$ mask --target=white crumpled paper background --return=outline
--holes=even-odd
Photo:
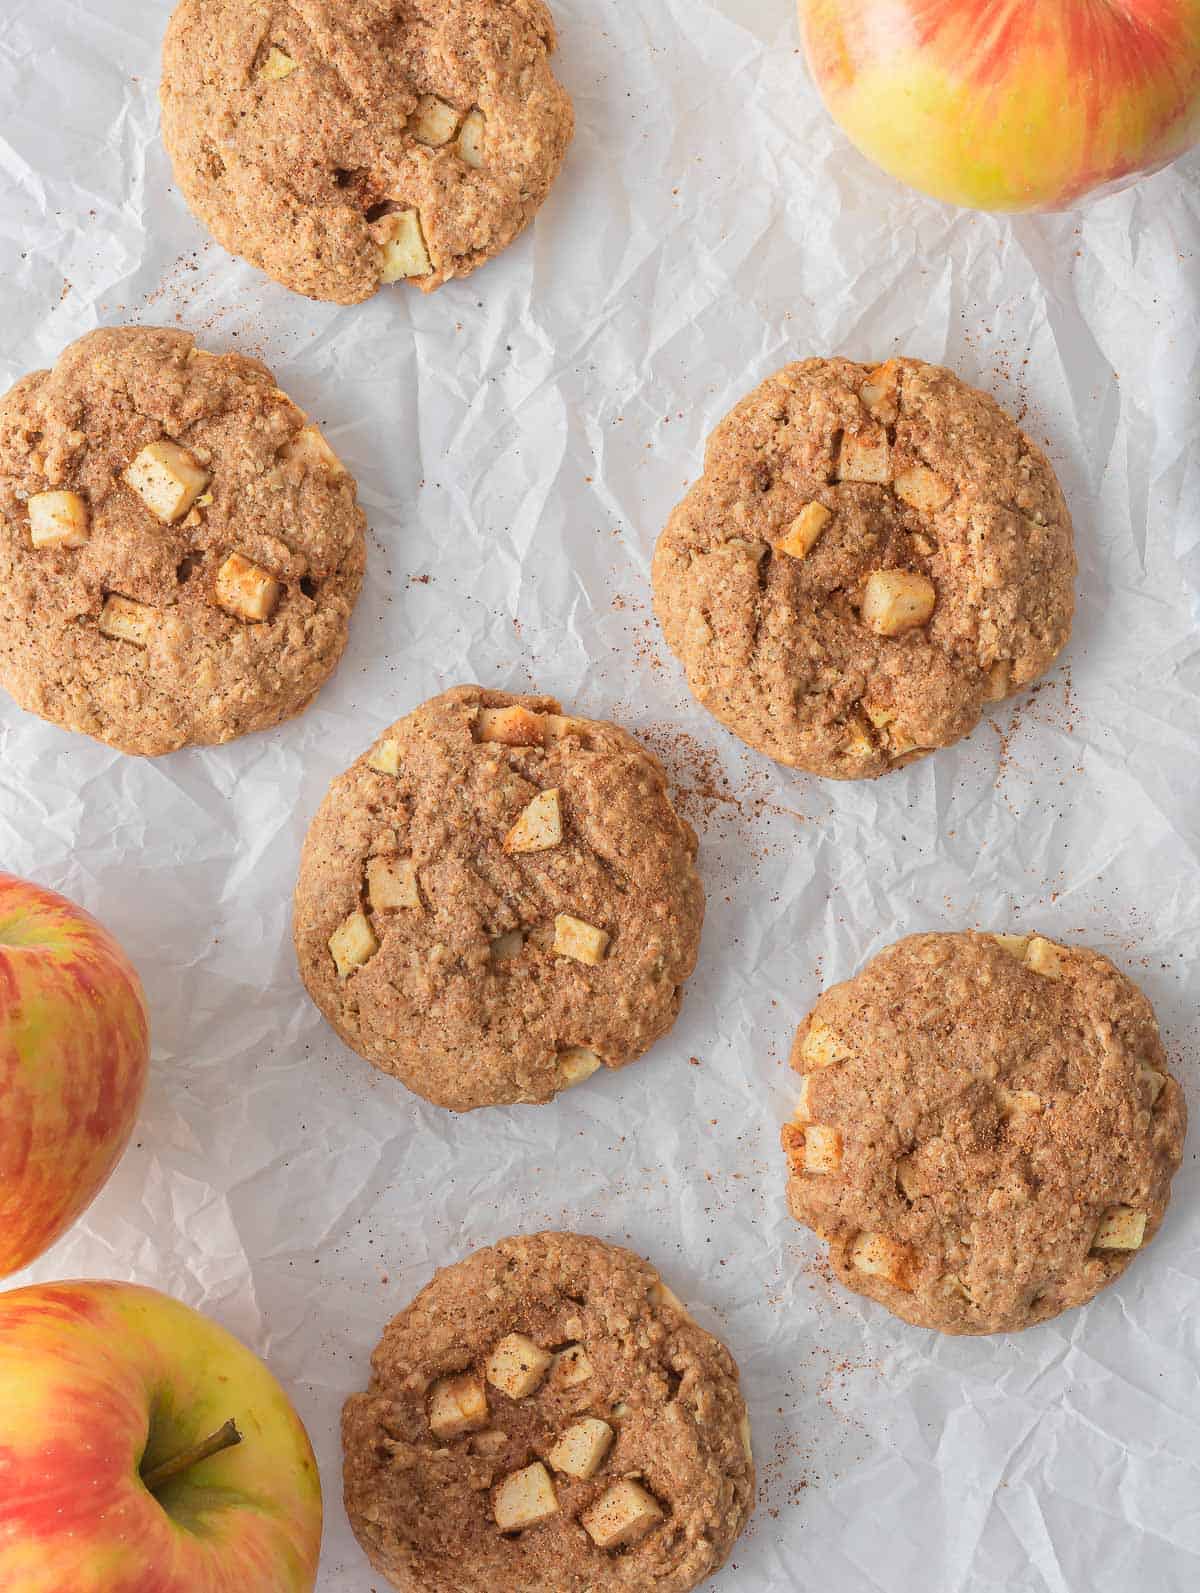
[[[1200,1119],[1195,990],[1200,969],[1200,644],[1198,160],[1071,215],[1010,221],[950,211],[899,189],[850,149],[825,118],[805,72],[789,0],[554,0],[579,136],[538,223],[500,262],[428,299],[399,289],[353,310],[302,302],[210,244],[174,190],[157,131],[158,52],[169,0],[6,0],[0,39],[0,383],[7,384],[98,323],[182,323],[212,348],[257,352],[327,431],[357,476],[373,530],[368,581],[342,669],[303,720],[221,749],[135,762],[0,704],[0,861],[81,901],[120,935],[142,972],[153,1012],[154,1074],[135,1146],[85,1220],[22,1280],[101,1275],[154,1284],[211,1313],[267,1357],[309,1423],[326,1485],[328,1522],[321,1593],[364,1593],[376,1585],[340,1507],[339,1403],[364,1382],[379,1331],[440,1265],[510,1232],[563,1225],[625,1241],[654,1260],[741,1361],[761,1473],[760,1508],[720,1588],[1081,1593],[1192,1589],[1200,1575],[1200,1187],[1193,1134],[1163,1234],[1123,1281],[1087,1309],[1020,1336],[957,1342],[913,1330],[827,1282],[818,1245],[786,1216],[777,1132],[795,1095],[784,1061],[793,1028],[820,990],[901,934],[923,928],[1032,926],[1104,949],[1145,986]],[[827,785],[749,753],[691,704],[649,612],[648,567],[656,532],[700,465],[704,436],[742,394],[785,361],[819,351],[880,360],[896,349],[951,365],[1014,410],[1055,461],[1075,513],[1081,569],[1077,635],[1050,680],[957,747],[874,785]],[[584,713],[616,717],[659,749],[700,832],[710,918],[680,1025],[645,1061],[545,1107],[453,1117],[421,1103],[342,1048],[309,1005],[294,968],[288,916],[301,839],[328,783],[387,723],[438,690],[465,680],[552,691]]]

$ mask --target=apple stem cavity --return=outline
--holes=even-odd
[[[231,1419],[218,1431],[184,1451],[162,1462],[150,1470],[142,1472],[142,1482],[149,1492],[154,1494],[167,1483],[203,1461],[243,1442],[243,1437],[235,1421]]]

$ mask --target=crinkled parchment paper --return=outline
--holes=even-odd
[[[1200,1191],[1193,1135],[1166,1227],[1145,1259],[1094,1305],[1019,1337],[941,1341],[832,1286],[816,1243],[786,1216],[777,1132],[795,1097],[784,1062],[793,1027],[819,991],[899,935],[922,928],[1033,926],[1105,949],[1148,990],[1200,1119],[1195,992],[1200,971],[1200,504],[1200,209],[1195,158],[1076,215],[1007,221],[953,212],[900,190],[851,150],[829,124],[806,77],[788,0],[554,0],[580,129],[563,177],[533,230],[498,263],[428,299],[398,289],[354,310],[302,302],[209,244],[174,190],[157,134],[158,51],[168,0],[5,0],[0,37],[0,382],[7,384],[98,323],[182,323],[211,347],[261,354],[356,472],[373,530],[368,582],[341,671],[303,720],[221,749],[135,762],[0,704],[0,861],[81,901],[119,934],[142,970],[154,1014],[154,1077],[135,1146],[82,1224],[27,1275],[133,1278],[208,1310],[267,1357],[300,1406],[321,1458],[329,1515],[321,1593],[364,1593],[376,1585],[341,1512],[337,1417],[385,1321],[444,1263],[512,1231],[570,1225],[628,1243],[653,1259],[741,1361],[762,1475],[760,1509],[720,1587],[910,1593],[1135,1593],[1193,1588],[1200,1576]],[[700,464],[704,436],[742,393],[788,359],[824,351],[880,360],[896,349],[949,364],[1017,412],[1057,465],[1078,524],[1081,610],[1074,642],[1049,681],[956,748],[875,784],[827,785],[750,754],[692,705],[649,613],[648,568],[655,535]],[[710,906],[701,963],[677,1029],[646,1060],[547,1107],[451,1116],[422,1104],[343,1049],[307,1002],[293,965],[288,913],[301,839],[328,782],[399,713],[461,680],[553,691],[582,712],[618,718],[662,753],[699,832]]]

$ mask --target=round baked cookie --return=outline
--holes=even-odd
[[[220,243],[298,293],[343,304],[366,300],[384,283],[410,279],[426,292],[471,272],[507,247],[535,216],[562,165],[574,128],[572,104],[549,67],[557,36],[544,0],[189,0],[182,0],[170,21],[165,44],[161,92],[163,136],[183,195]]]
[[[437,697],[395,724],[332,786],[306,836],[295,902],[295,938],[301,974],[314,1001],[348,1046],[428,1100],[461,1112],[494,1104],[545,1102],[603,1066],[619,1068],[639,1057],[673,1025],[698,954],[705,899],[695,867],[697,836],[673,811],[662,765],[627,733],[608,723],[565,717],[556,700],[463,686]]]
[[[653,568],[656,613],[699,701],[746,743],[783,763],[837,780],[874,777],[957,741],[975,728],[987,704],[1018,690],[1046,670],[1071,635],[1075,562],[1071,521],[1061,490],[1045,457],[996,403],[946,370],[905,358],[872,368],[842,359],[809,359],[780,370],[737,406],[708,440],[704,475],[673,513],[657,547]]]
[[[1182,1090],[1170,1074],[1153,1011],[1140,990],[1103,955],[1031,934],[928,933],[906,938],[875,957],[856,977],[825,992],[798,1031],[791,1064],[803,1077],[799,1108],[782,1136],[789,1166],[788,1199],[793,1215],[829,1242],[832,1265],[841,1281],[913,1324],[957,1335],[1020,1330],[1084,1303],[1119,1276],[1159,1229],[1182,1154],[1187,1115]]]
[[[0,680],[22,707],[130,753],[156,755],[191,744],[214,744],[278,723],[306,707],[341,658],[365,565],[364,521],[353,481],[322,436],[256,359],[203,353],[186,333],[149,327],[94,331],[66,349],[53,369],[25,376],[0,402]]]
[[[755,1484],[749,1422],[734,1360],[723,1345],[695,1323],[652,1267],[629,1251],[569,1232],[508,1239],[441,1272],[387,1328],[374,1354],[370,1391],[349,1398],[343,1412],[345,1502],[352,1528],[375,1569],[403,1593],[687,1593],[725,1563],[753,1508]]]

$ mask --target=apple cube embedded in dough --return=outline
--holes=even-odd
[[[298,69],[298,63],[279,47],[272,45],[260,71],[260,76],[269,83],[284,80]]]
[[[419,891],[417,869],[412,859],[379,856],[369,860],[367,867],[367,888],[371,907],[378,911],[405,909],[420,909],[422,905]]]
[[[431,1394],[429,1410],[429,1422],[432,1433],[439,1439],[448,1440],[481,1430],[487,1426],[490,1418],[486,1392],[482,1382],[474,1373],[466,1372],[441,1379],[434,1386]]]
[[[573,1087],[584,1082],[598,1071],[603,1065],[602,1059],[592,1050],[582,1047],[571,1047],[559,1054],[558,1059],[560,1073],[567,1087]]]
[[[1057,980],[1063,977],[1065,961],[1062,947],[1044,937],[1035,935],[1030,941],[1025,957],[1026,965],[1035,973],[1052,980]]]
[[[408,129],[417,141],[428,146],[439,147],[449,143],[459,125],[460,113],[450,105],[436,96],[428,94],[422,96],[408,124]]]
[[[803,1163],[804,1171],[815,1174],[825,1174],[838,1170],[843,1162],[843,1136],[838,1128],[827,1125],[811,1124],[804,1129]]]
[[[890,360],[872,370],[860,391],[861,400],[874,417],[885,425],[895,423],[899,414],[900,378],[900,366],[898,361]]]
[[[219,606],[234,617],[249,622],[264,622],[270,618],[278,602],[281,591],[280,583],[267,571],[236,553],[229,556],[219,569],[215,583],[215,597]]]
[[[1155,1105],[1167,1082],[1167,1078],[1165,1074],[1147,1064],[1141,1064],[1138,1071],[1139,1080],[1148,1090],[1151,1108]]]
[[[923,465],[916,465],[896,476],[893,486],[895,494],[909,506],[920,511],[935,513],[944,507],[953,496],[954,488],[933,471]]]
[[[1011,687],[1011,663],[1007,660],[999,660],[992,664],[988,672],[988,683],[985,695],[985,701],[1000,701],[1009,694]]]
[[[1093,1242],[1093,1248],[1100,1250],[1132,1251],[1140,1248],[1143,1244],[1147,1222],[1147,1214],[1125,1205],[1118,1205],[1109,1209],[1102,1217]]]
[[[1028,935],[1018,935],[1006,933],[996,933],[991,937],[1001,949],[1016,960],[1024,962],[1028,946],[1032,937]]]
[[[368,918],[359,910],[349,915],[334,932],[329,939],[328,948],[334,960],[339,977],[345,979],[355,970],[368,962],[378,952],[379,944]]]
[[[51,491],[30,496],[27,504],[32,544],[35,548],[56,547],[75,549],[85,545],[90,535],[90,513],[87,503],[79,494],[68,491]]]
[[[510,854],[523,854],[551,849],[559,845],[563,838],[563,828],[560,795],[556,788],[541,792],[528,804],[506,836],[503,849]]]
[[[464,121],[458,140],[458,151],[465,164],[474,169],[481,169],[484,163],[483,146],[486,127],[486,119],[483,112],[476,108],[471,111]]]
[[[486,1365],[487,1381],[514,1400],[527,1399],[539,1388],[554,1360],[553,1354],[543,1349],[525,1334],[510,1334],[500,1341],[491,1352]]]
[[[586,1418],[569,1428],[563,1433],[547,1456],[549,1463],[555,1470],[578,1480],[590,1480],[601,1467],[615,1437],[614,1430],[605,1422],[596,1418]]]
[[[422,230],[419,215],[415,210],[401,210],[383,217],[374,227],[381,247],[381,283],[389,284],[405,279],[425,277],[432,272],[432,264]]]
[[[786,534],[777,545],[777,550],[793,558],[802,559],[806,557],[818,540],[833,517],[831,511],[819,502],[809,502],[799,513],[792,522]]]
[[[549,1472],[541,1462],[537,1462],[509,1476],[499,1488],[494,1501],[494,1517],[500,1532],[516,1532],[536,1526],[553,1517],[560,1509]]]
[[[808,1032],[802,1044],[800,1054],[804,1061],[813,1069],[821,1069],[851,1059],[854,1053],[823,1020],[813,1018],[810,1022]]]
[[[384,775],[397,776],[400,772],[400,743],[395,738],[384,738],[367,758],[368,767]]]
[[[553,950],[556,955],[568,957],[594,967],[603,961],[611,938],[608,933],[569,914],[558,914],[555,921],[555,938]]]
[[[572,1388],[590,1380],[594,1374],[592,1366],[583,1344],[574,1344],[568,1346],[556,1356],[552,1376],[553,1381],[560,1387]]]
[[[545,734],[543,717],[531,712],[519,703],[503,708],[481,708],[476,723],[476,738],[481,742],[517,747],[538,746],[543,745]]]
[[[174,523],[187,513],[208,484],[211,474],[200,467],[193,455],[177,443],[165,439],[145,446],[123,473],[123,480],[143,501],[149,510],[164,524]]]
[[[597,1503],[580,1517],[581,1523],[598,1548],[610,1550],[629,1546],[641,1540],[664,1519],[663,1512],[655,1499],[631,1477],[616,1483],[605,1492]]]
[[[881,1233],[866,1232],[859,1235],[851,1248],[850,1261],[856,1269],[868,1275],[882,1278],[905,1292],[912,1292],[916,1259],[911,1247],[896,1241]]]
[[[886,484],[892,480],[890,450],[886,435],[882,432],[846,433],[842,436],[837,469],[838,477],[841,481]]]
[[[314,425],[306,425],[294,435],[281,451],[281,457],[288,462],[295,461],[307,468],[323,465],[333,477],[347,474],[346,468],[319,428]]]
[[[143,648],[148,646],[159,619],[158,611],[150,606],[114,594],[107,597],[98,620],[98,629],[108,638],[124,641]]]
[[[932,615],[936,606],[937,594],[933,584],[925,575],[900,569],[885,569],[872,572],[866,580],[861,612],[863,623],[877,635],[888,637],[898,636],[925,625]]]

